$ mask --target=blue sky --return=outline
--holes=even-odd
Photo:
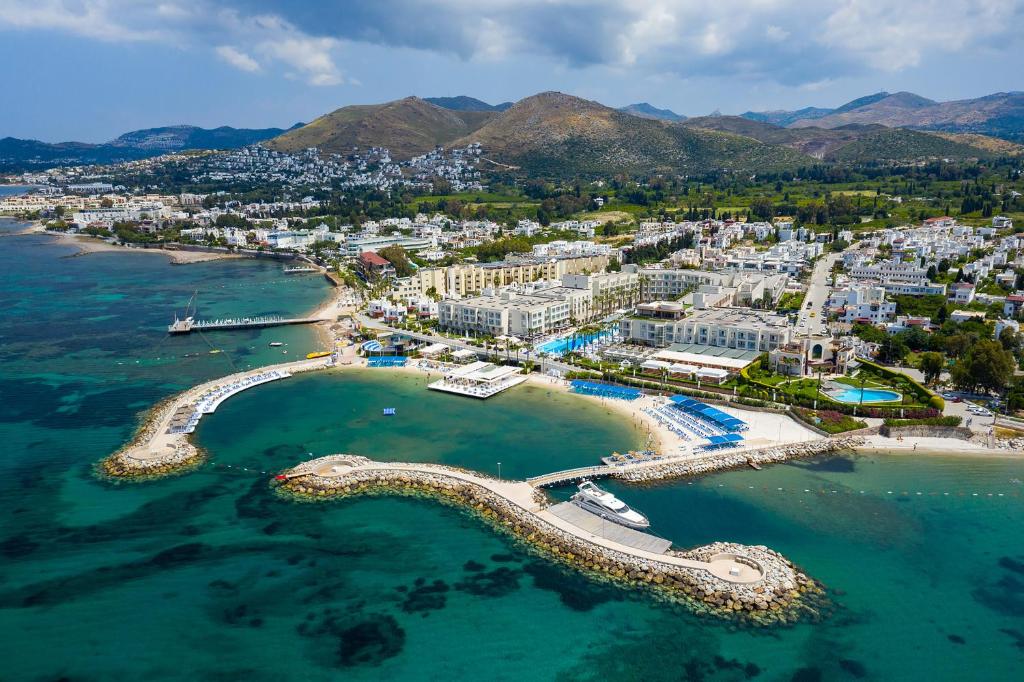
[[[644,101],[688,115],[838,104],[880,90],[909,90],[939,101],[1024,89],[1019,59],[1024,36],[1024,0],[618,0],[439,0],[432,2],[409,0],[165,0],[0,0],[0,43],[5,101],[0,108],[0,136],[100,142],[132,129],[186,123],[204,126],[286,127],[348,104],[379,102],[407,96],[470,95],[492,102],[515,100],[543,90],[559,90],[615,106]]]

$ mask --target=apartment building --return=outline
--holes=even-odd
[[[896,313],[896,303],[886,301],[886,291],[884,287],[865,285],[853,285],[833,292],[828,302],[829,309],[837,314],[839,320],[846,323],[865,322],[872,324],[882,324],[894,318]]]
[[[609,255],[597,255],[557,258],[517,258],[499,262],[474,264],[470,263],[454,265],[446,269],[446,295],[466,296],[490,288],[497,288],[514,284],[525,284],[542,280],[559,280],[566,275],[604,272],[609,262]]]

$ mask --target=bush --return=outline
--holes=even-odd
[[[868,424],[836,410],[821,410],[815,411],[797,407],[792,410],[793,414],[806,423],[816,427],[830,434],[835,434],[865,428]]]
[[[938,426],[955,427],[960,425],[962,420],[961,416],[940,416],[936,417],[915,419],[908,419],[888,418],[884,420],[884,425],[889,427],[910,426]]]

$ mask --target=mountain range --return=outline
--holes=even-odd
[[[284,152],[315,146],[328,153],[347,153],[356,147],[386,146],[398,160],[428,152],[436,146],[462,146],[475,142],[482,144],[485,162],[495,169],[517,168],[526,173],[547,176],[670,173],[698,173],[714,170],[761,172],[821,163],[907,162],[931,159],[967,159],[1020,152],[1018,145],[980,136],[941,134],[874,124],[846,124],[833,127],[797,126],[795,121],[788,127],[738,116],[713,116],[672,120],[635,107],[613,109],[599,103],[556,92],[547,92],[522,99],[502,111],[480,102],[467,110],[466,98],[451,98],[453,110],[414,96],[382,104],[343,107],[265,143]],[[888,95],[863,98],[821,116],[843,116],[885,103]],[[931,105],[898,97],[905,107]]]
[[[745,112],[742,117],[762,122],[793,128],[817,127],[834,129],[852,124],[880,124],[885,126],[943,132],[984,134],[1016,141],[1024,141],[1024,92],[997,93],[977,98],[944,102],[937,102],[909,92],[888,93],[884,91],[853,100],[836,109],[808,108],[792,111]]]
[[[1024,139],[1024,93],[999,93],[972,100],[939,103],[911,93],[874,93],[832,109],[809,107],[793,111],[747,112],[740,116],[715,115],[690,118],[642,102],[618,109],[558,92],[545,92],[511,103],[492,104],[467,96],[425,98],[409,97],[380,104],[346,106],[287,130],[272,128],[258,130],[177,126],[134,131],[100,145],[71,142],[54,144],[11,138],[0,139],[0,171],[78,163],[110,163],[187,149],[229,149],[259,142],[283,152],[318,147],[322,152],[347,154],[356,148],[387,147],[398,160],[422,154],[440,146],[460,146],[479,141],[490,167],[548,175],[648,174],[658,172],[690,174],[718,170],[760,172],[820,163],[911,162],[932,159],[966,159],[1022,153],[1021,147],[1007,140]]]

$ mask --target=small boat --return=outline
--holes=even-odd
[[[587,511],[620,525],[639,530],[647,529],[650,525],[649,520],[642,514],[631,508],[612,494],[601,489],[592,482],[588,480],[580,484],[577,492],[569,499],[572,503]]]
[[[270,342],[269,345],[271,347],[279,347],[284,345],[284,343],[282,342],[278,342],[274,341],[276,342]]]
[[[319,351],[315,352],[307,353],[306,358],[309,359],[314,359],[329,356],[331,353],[327,351]]]
[[[213,349],[209,351],[209,354],[217,354],[222,353],[222,350],[218,349]]]
[[[396,408],[392,407],[388,408],[383,408],[383,415],[386,416],[395,416],[396,414]]]

